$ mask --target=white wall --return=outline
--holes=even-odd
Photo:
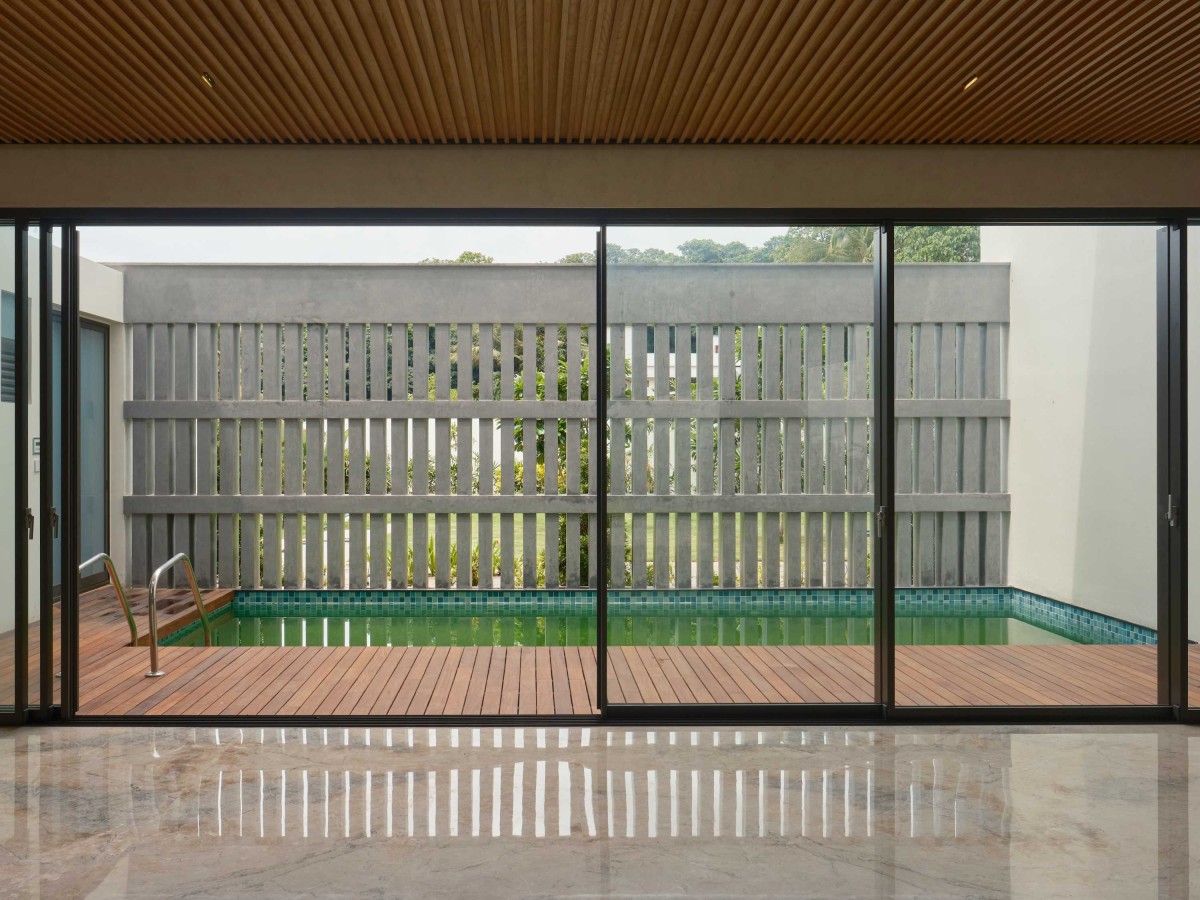
[[[121,406],[124,371],[123,274],[116,270],[85,259],[80,265],[80,292],[81,314],[85,317],[110,325],[109,338],[110,401],[109,406],[110,451],[110,480],[113,492],[109,516],[110,552],[120,569],[124,556],[124,522],[121,514],[120,495],[123,490],[124,427]],[[25,453],[29,488],[29,503],[36,516],[40,501],[40,458],[32,455],[32,439],[39,435],[38,411],[40,400],[38,373],[40,361],[36,310],[31,310],[30,360],[31,392],[29,431],[31,442]],[[0,515],[0,572],[9,573],[0,579],[0,633],[14,627],[16,605],[12,572],[16,560],[15,523],[11,514]],[[15,429],[15,404],[0,404],[0,472],[12,472],[18,463],[12,435]],[[30,561],[29,622],[40,619],[38,568],[40,549],[40,531],[35,528],[34,539],[27,543]],[[13,293],[16,286],[11,249],[0,247],[0,288]],[[11,509],[14,486],[9,480],[0,497],[0,503],[6,511]],[[31,238],[29,246],[30,261],[37,261],[39,242]],[[35,263],[31,272],[31,294],[37,291],[39,274]],[[53,302],[58,305],[61,299],[61,285],[56,277],[53,287]],[[59,272],[59,252],[54,248],[54,272]]]
[[[1156,239],[1154,227],[996,227],[982,228],[982,260],[1011,262],[1011,318],[1007,376],[1012,411],[1008,450],[1008,477],[1012,503],[1009,537],[1009,582],[1016,587],[1150,627],[1156,627]]]

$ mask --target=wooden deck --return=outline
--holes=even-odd
[[[80,599],[80,657],[83,664],[81,675],[91,670],[110,654],[124,650],[140,653],[144,659],[148,654],[148,633],[147,590],[129,590],[128,597],[139,633],[139,651],[129,647],[129,632],[126,620],[111,585],[83,593]],[[158,593],[158,630],[160,638],[197,619],[198,614],[190,591],[183,589],[163,589]],[[40,623],[32,623],[29,629],[29,660],[28,693],[30,705],[39,705],[41,696],[40,672],[41,660]],[[55,602],[53,626],[53,663],[55,672],[61,671],[61,629],[60,606]],[[210,613],[231,601],[234,593],[228,589],[203,592],[202,600]],[[0,699],[13,697],[12,670],[8,668],[0,672]],[[13,646],[13,631],[0,636],[0,646],[6,649]],[[59,701],[59,680],[55,679],[53,703]]]
[[[85,715],[389,715],[393,716],[594,714],[595,710],[595,648],[449,647],[210,648],[168,647],[160,655],[166,677],[145,679],[146,650],[125,647],[84,668],[80,712]],[[897,695],[901,705],[928,706],[1065,705],[1131,705],[1156,703],[1154,648],[1130,646],[903,647],[897,649]],[[823,703],[872,702],[872,655],[867,647],[623,647],[610,649],[610,700],[617,704]]]
[[[81,601],[81,715],[388,715],[393,716],[594,714],[596,650],[590,647],[542,648],[518,647],[163,647],[159,657],[166,676],[146,679],[145,591],[130,597],[142,632],[139,647],[128,647],[128,629],[110,588],[87,593]],[[1154,647],[1123,645],[919,646],[897,648],[897,699],[902,706],[1071,705],[1127,705],[1156,703],[1156,656]],[[609,701],[615,704],[780,704],[872,702],[874,653],[870,647],[684,647],[611,647],[609,655]],[[165,634],[196,618],[190,595],[176,589],[160,597],[160,634]],[[1191,649],[1191,695],[1200,699],[1200,648]],[[230,601],[228,592],[207,592],[205,606],[215,608]],[[31,673],[37,675],[36,641],[31,642]],[[29,685],[34,699],[38,688],[36,676]]]

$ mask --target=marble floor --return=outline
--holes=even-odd
[[[773,896],[806,897],[1183,897],[1200,892],[1200,820],[1200,730],[1178,726],[1084,728],[541,728],[34,728],[0,731],[0,897],[249,897],[360,896],[412,897]]]

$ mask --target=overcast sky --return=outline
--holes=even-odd
[[[494,257],[497,262],[553,262],[572,252],[595,250],[594,227],[415,226],[161,227],[80,227],[81,255],[100,262],[406,263],[429,258],[456,258],[463,250],[475,250]],[[609,228],[609,241],[626,247],[675,249],[682,241],[706,237],[722,243],[736,240],[755,246],[786,228],[698,227]]]

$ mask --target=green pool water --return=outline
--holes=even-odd
[[[213,645],[221,646],[595,646],[597,625],[594,616],[517,614],[490,616],[236,616],[229,610],[213,620]],[[611,615],[608,622],[608,642],[613,646],[712,645],[872,645],[874,628],[871,618],[791,615],[638,615]],[[1014,618],[997,617],[903,616],[895,620],[898,645],[965,645],[1072,644],[1072,640]],[[194,630],[165,643],[203,645],[203,632]]]

